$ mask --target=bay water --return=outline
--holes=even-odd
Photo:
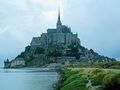
[[[56,84],[59,79],[59,74],[57,72],[53,71],[45,70],[42,68],[34,68],[30,69],[0,69],[0,90],[53,90],[53,86]]]

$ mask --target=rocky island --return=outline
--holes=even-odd
[[[33,37],[33,38],[29,46],[25,47],[25,51],[24,51],[13,60],[8,60],[4,61],[4,67],[7,68],[11,68],[28,67],[53,67],[62,66],[77,65],[81,63],[93,63],[104,62],[115,61],[115,59],[100,55],[93,50],[92,49],[88,50],[88,49],[81,45],[81,42],[79,38],[78,39],[78,34],[74,34],[68,26],[62,24],[60,17],[60,12],[59,10],[57,23],[55,29],[49,29],[48,28],[47,33],[42,33],[41,36],[37,37]]]

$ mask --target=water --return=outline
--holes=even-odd
[[[53,72],[47,71],[45,72],[40,70],[44,70],[42,69],[0,69],[0,90],[53,90],[52,88],[55,83],[57,82],[59,78],[59,74],[57,72]]]

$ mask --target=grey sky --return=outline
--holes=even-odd
[[[0,67],[6,58],[10,58],[11,59],[15,57],[19,54],[24,50],[25,46],[29,45],[31,40],[33,36],[39,36],[46,31],[47,28],[54,28],[57,20],[57,14],[59,6],[60,6],[62,19],[62,23],[69,26],[72,30],[74,33],[78,33],[80,40],[81,38],[82,45],[90,49],[91,48],[95,50],[97,52],[102,55],[105,55],[111,57],[120,58],[120,0],[0,0]]]

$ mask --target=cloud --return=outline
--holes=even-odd
[[[8,57],[12,58],[19,54],[22,50],[23,51],[25,46],[29,45],[30,42],[33,36],[40,36],[42,32],[43,33],[46,32],[46,29],[52,27],[50,28],[55,27],[56,20],[57,18],[57,14],[59,6],[60,6],[62,19],[63,24],[66,24],[71,27],[73,32],[75,33],[77,32],[81,40],[82,44],[88,48],[92,48],[99,53],[103,55],[107,55],[107,56],[119,58],[120,48],[119,49],[120,43],[120,34],[119,36],[120,30],[120,7],[119,5],[120,1],[118,0],[66,0],[16,0],[0,0],[0,42],[1,40],[0,48],[0,52],[1,60],[3,60]]]
[[[64,13],[64,19],[63,19],[67,24],[71,26],[73,32],[78,32],[78,34],[81,40],[82,44],[88,48],[92,48],[99,53],[103,55],[105,55],[111,57],[119,57],[118,52],[120,52],[120,47],[119,49],[120,42],[117,41],[120,41],[120,35],[119,37],[120,29],[120,10],[119,12],[120,7],[119,5],[120,1],[118,0],[112,1],[114,0],[103,0],[105,1],[97,0],[73,0],[67,2],[67,6],[65,7],[65,11],[68,11]]]
[[[3,63],[3,60],[7,58],[12,58],[16,56],[22,51],[23,51],[25,46],[29,45],[31,40],[33,36],[41,36],[39,35],[43,32],[46,32],[46,29],[50,26],[54,26],[55,24],[53,20],[55,20],[56,17],[53,16],[57,15],[58,3],[58,1],[56,0],[44,0],[46,1],[40,0],[19,0],[21,1],[13,0],[1,0],[0,3],[0,39],[1,43],[0,48],[0,56],[2,56],[0,59],[1,59],[1,63]],[[50,17],[52,19],[47,19]],[[50,22],[53,21],[53,23]]]

